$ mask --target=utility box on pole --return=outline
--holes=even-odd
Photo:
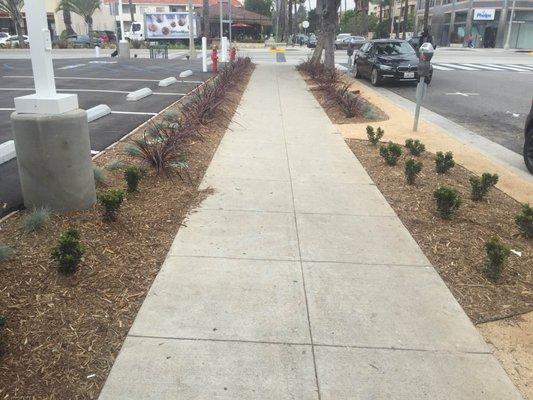
[[[44,0],[26,1],[26,15],[30,48],[31,61],[35,85],[35,94],[14,98],[15,112],[10,116],[14,132],[16,154],[23,198],[25,207],[46,207],[56,211],[66,211],[86,209],[94,205],[96,200],[87,117],[87,112],[78,108],[77,94],[60,94],[56,92],[54,73],[51,54],[52,48],[47,22]]]

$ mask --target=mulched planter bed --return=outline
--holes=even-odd
[[[27,234],[22,230],[20,222],[23,212],[0,224],[0,242],[10,246],[17,252],[12,260],[0,263],[0,314],[6,316],[6,325],[2,334],[4,340],[3,353],[0,357],[0,399],[24,398],[33,399],[96,399],[125,337],[152,282],[158,272],[175,235],[186,214],[208,195],[208,191],[199,191],[198,186],[239,102],[253,70],[252,66],[228,93],[224,107],[218,110],[213,120],[206,126],[201,128],[202,137],[186,143],[189,183],[181,181],[177,176],[169,178],[155,176],[152,169],[140,184],[139,191],[128,195],[121,208],[117,222],[107,223],[101,222],[101,211],[99,206],[87,211],[53,216],[43,231]],[[60,233],[70,227],[79,229],[86,252],[78,271],[74,275],[66,276],[59,274],[55,263],[50,259],[50,250],[56,243]],[[97,159],[96,164],[103,167],[111,160],[119,159],[138,165],[138,160],[124,155],[121,144]],[[108,188],[126,187],[122,171],[106,171]],[[140,128],[132,137],[140,137]]]
[[[424,252],[474,323],[479,323],[504,318],[533,310],[533,241],[521,237],[513,219],[520,209],[520,204],[496,188],[492,188],[486,200],[479,202],[471,201],[469,177],[475,175],[458,164],[444,175],[435,173],[434,154],[425,152],[419,157],[413,157],[423,162],[423,168],[412,187],[405,182],[404,170],[405,160],[411,157],[407,149],[403,148],[404,153],[396,166],[389,167],[379,155],[379,147],[372,147],[368,141],[349,139],[347,143]],[[496,283],[489,281],[484,274],[486,255],[484,243],[492,237],[498,237],[512,249],[522,252],[521,257],[511,253],[500,280]],[[458,190],[463,202],[451,220],[443,220],[437,215],[433,191],[440,186],[448,186]]]

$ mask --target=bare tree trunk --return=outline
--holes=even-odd
[[[19,48],[21,48],[25,47],[25,43],[24,42],[22,26],[19,19],[15,19],[15,28],[18,39]]]
[[[288,25],[286,28],[286,38],[287,44],[291,38],[290,37],[292,33],[292,25],[293,21],[292,8],[293,0],[288,0]]]
[[[203,0],[202,11],[202,28],[203,36],[204,36],[209,40],[211,35],[210,34],[209,10],[209,0]]]
[[[278,34],[281,36],[277,39],[281,42],[285,40],[286,18],[286,0],[280,0],[280,8],[278,14]]]
[[[381,23],[383,19],[383,1],[380,1],[379,4],[379,23]]]
[[[429,10],[429,8],[430,0],[425,0],[424,14],[423,19],[423,30],[426,31],[428,30]]]
[[[340,5],[340,0],[326,0],[326,9],[323,18],[323,31],[325,50],[324,64],[326,68],[331,69],[335,69],[335,59],[334,55],[335,49],[334,47],[335,35],[337,29],[338,19],[338,9]]]
[[[311,58],[312,62],[316,63],[320,62],[325,43],[324,40],[323,30],[324,26],[324,2],[328,0],[316,0],[316,12],[319,19],[317,29],[317,37],[318,39],[316,47]]]
[[[361,23],[361,27],[362,35],[366,37],[368,36],[368,18],[369,0],[362,0],[361,3],[361,17],[362,15]]]
[[[406,40],[406,33],[408,26],[408,0],[405,0],[404,11],[403,24],[403,28],[402,39]]]

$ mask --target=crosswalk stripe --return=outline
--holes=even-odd
[[[441,66],[436,64],[432,64],[433,68],[436,70],[450,71],[454,69],[453,68],[449,68]]]
[[[492,67],[478,64],[475,64],[463,63],[460,65],[466,66],[483,69],[484,70],[498,71],[502,71],[502,69]]]
[[[514,67],[511,67],[507,65],[497,64],[482,64],[484,65],[492,67],[501,68],[501,69],[515,71],[520,72],[524,72],[528,71],[527,69],[523,69]]]
[[[440,63],[439,65],[452,68],[453,69],[458,69],[472,71],[477,71],[480,69],[476,68],[468,67],[457,64],[452,64]]]
[[[531,65],[518,65],[514,64],[516,65],[509,65],[509,66],[518,68],[522,69],[526,69],[532,71],[533,71],[533,65],[529,66]]]

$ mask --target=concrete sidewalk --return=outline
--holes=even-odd
[[[236,115],[207,172],[202,185],[216,190],[183,225],[132,327],[99,399],[228,399],[417,400],[482,400],[521,399],[520,395],[452,295],[342,139],[293,67],[262,64],[256,69]]]

